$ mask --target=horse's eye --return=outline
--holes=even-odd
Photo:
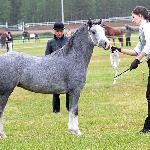
[[[96,34],[93,30],[92,33],[92,34]]]

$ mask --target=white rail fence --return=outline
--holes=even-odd
[[[51,26],[56,22],[50,22],[34,23],[25,23],[23,22],[19,24],[11,26],[10,27],[6,21],[5,25],[0,25],[0,28],[5,27],[3,28],[7,28],[11,30],[24,30],[24,28],[39,26]],[[114,17],[106,19],[102,19],[103,21],[112,22],[120,20],[123,21],[129,21],[131,20],[131,16],[126,16],[128,17]],[[67,25],[72,24],[82,24],[87,22],[89,20],[76,20],[74,21],[65,21],[64,24],[69,24]],[[96,19],[94,20],[98,20],[100,19]]]

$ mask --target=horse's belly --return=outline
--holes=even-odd
[[[30,66],[26,67],[23,72],[21,76],[20,81],[18,86],[19,86],[26,89],[34,92],[43,93],[59,93],[66,90],[67,84],[66,86],[67,81],[65,80],[66,74],[63,68],[58,68],[51,63],[50,67],[49,65],[48,67],[41,64],[42,65],[34,65],[34,67]]]
[[[51,82],[49,81],[45,81],[41,80],[40,82],[40,80],[38,81],[34,82],[36,81],[27,82],[29,81],[24,82],[20,82],[18,86],[30,91],[38,93],[46,93],[44,94],[49,93],[65,93],[67,89],[67,86],[65,82],[61,81],[54,81],[56,82],[52,81]]]

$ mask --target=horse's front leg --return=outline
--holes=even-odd
[[[6,138],[6,136],[3,130],[2,115],[2,113],[0,113],[0,139],[2,139]]]
[[[0,139],[2,139],[6,138],[6,136],[3,130],[3,121],[2,123],[3,112],[7,102],[8,98],[6,95],[0,95]]]
[[[112,41],[113,39],[113,43],[115,46],[115,39],[113,37]]]
[[[116,84],[117,78],[116,76],[118,75],[118,68],[114,68],[115,74],[116,79],[115,77],[113,83],[114,84]]]
[[[69,116],[68,129],[71,134],[80,135],[81,135],[81,133],[78,126],[78,102],[80,94],[80,90],[76,91],[74,91],[69,94]]]

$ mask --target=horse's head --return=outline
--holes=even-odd
[[[100,47],[104,47],[102,48],[107,49],[108,47],[108,45],[109,41],[105,35],[105,31],[103,27],[101,25],[101,20],[97,22],[92,22],[92,21],[90,18],[87,24],[88,25],[89,39],[91,40],[92,44],[96,45]]]

